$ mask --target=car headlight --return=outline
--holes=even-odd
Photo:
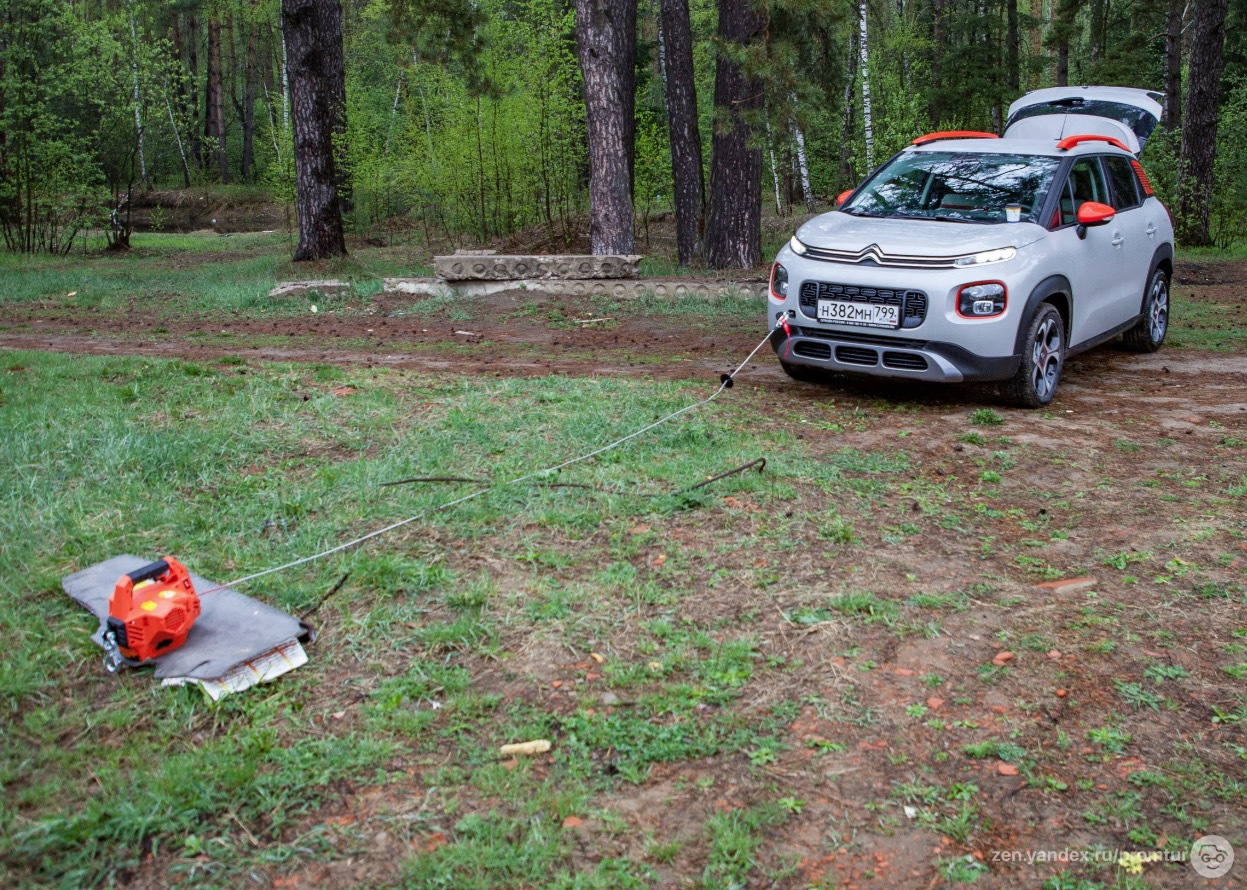
[[[781,302],[786,299],[788,292],[788,274],[786,269],[779,263],[773,263],[770,287],[771,298]]]
[[[800,256],[806,255],[808,249],[794,234],[791,238],[788,245],[789,249],[794,253]]]
[[[953,261],[956,267],[978,266],[1008,261],[1015,257],[1017,250],[1013,247],[1001,248],[958,257]]]

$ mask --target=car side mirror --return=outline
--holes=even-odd
[[[1108,224],[1115,218],[1115,210],[1108,205],[1091,201],[1085,201],[1077,209],[1078,235],[1080,239],[1085,239],[1087,228]]]
[[[835,206],[840,207],[853,193],[854,189],[849,189],[840,193],[835,200]]]

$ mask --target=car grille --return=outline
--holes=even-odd
[[[836,359],[841,363],[871,366],[878,364],[878,353],[873,349],[849,346],[837,346],[835,350]]]
[[[799,327],[795,330],[800,336],[878,346],[914,349],[922,349],[926,347],[928,341],[874,334],[869,334],[847,331],[834,331],[823,328]]]
[[[840,364],[855,365],[862,365],[866,368],[872,368],[880,363],[880,351],[867,345],[850,345],[842,343],[821,343],[802,339],[793,345],[792,353],[808,359],[817,359],[825,361],[832,358],[832,350],[834,344],[835,358]],[[895,370],[912,370],[923,371],[929,368],[927,357],[919,353],[899,353],[889,349],[883,349],[883,367]],[[805,335],[816,333],[826,336],[828,332],[813,332],[807,328],[798,328],[798,333]],[[918,342],[904,343],[910,347],[919,347],[926,344]],[[876,338],[880,339],[898,339],[896,338]]]
[[[804,281],[799,292],[799,302],[802,312],[810,318],[817,318],[817,304],[819,299],[841,300],[873,304],[900,306],[902,319],[901,328],[916,328],[925,318],[928,306],[927,295],[922,291],[899,288],[873,287],[818,281]]]
[[[901,370],[925,370],[929,367],[927,360],[923,355],[912,353],[902,353],[890,351],[884,351],[882,362],[885,367]]]
[[[793,348],[793,353],[799,356],[817,359],[826,360],[831,358],[831,348],[830,344],[805,341],[800,341]]]

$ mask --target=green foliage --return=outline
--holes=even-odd
[[[40,0],[17,0],[3,23],[0,132],[6,139],[0,163],[0,219],[9,249],[64,251],[84,227],[100,226],[133,187],[160,186],[200,184],[218,178],[215,151],[224,152],[229,177],[263,184],[280,203],[293,204],[293,137],[279,76],[283,61],[275,1],[169,5],[142,0],[107,7]],[[347,125],[342,161],[349,174],[348,225],[361,235],[389,240],[411,228],[428,241],[477,244],[538,229],[554,250],[582,239],[588,179],[584,109],[575,40],[574,5],[566,0],[436,0],[424,3],[378,0],[348,8],[346,35]],[[1163,32],[1164,5],[1148,4],[1110,12],[1106,0],[1065,4],[1049,25],[1024,5],[1016,70],[1008,56],[1005,0],[943,5],[937,21],[929,5],[875,3],[868,6],[869,55],[858,57],[858,6],[765,0],[765,39],[736,55],[763,84],[766,100],[752,121],[758,146],[774,156],[783,214],[803,204],[796,134],[801,132],[813,193],[825,201],[867,174],[861,79],[870,76],[875,164],[925,131],[950,128],[999,129],[1016,94],[1055,83],[1057,45],[1067,45],[1070,83],[1118,83],[1159,89],[1163,71],[1155,35]],[[670,158],[657,34],[642,24],[637,43],[634,196],[638,232],[648,242],[653,220],[671,207]],[[1212,232],[1218,246],[1229,246],[1247,236],[1247,87],[1230,75],[1222,102]],[[709,165],[716,61],[724,49],[716,40],[717,6],[713,0],[689,3],[703,159]],[[222,35],[225,137],[204,137],[209,28],[215,23]],[[1158,131],[1148,145],[1147,162],[1162,200],[1176,209],[1178,144],[1174,136]],[[656,1],[638,8],[640,22],[654,21]],[[136,110],[144,132],[140,160]]]
[[[1222,103],[1218,132],[1213,191],[1211,234],[1215,245],[1225,250],[1247,238],[1247,78],[1240,77]]]
[[[102,173],[92,157],[92,141],[107,138],[119,123],[109,107],[120,103],[120,84],[109,62],[120,54],[120,48],[101,24],[87,25],[77,21],[70,6],[51,0],[16,0],[0,22],[0,97],[0,129],[4,138],[0,158],[0,229],[10,251],[66,253],[82,227],[99,214],[104,197]]]
[[[425,56],[381,41],[382,24],[353,33],[347,56],[355,60],[348,73],[348,113],[350,164],[355,176],[355,226],[363,229],[406,214],[418,222],[426,237],[487,239],[542,224],[552,236],[572,237],[571,218],[582,206],[580,171],[585,163],[583,111],[574,44],[574,15],[570,8],[554,0],[535,0],[524,4],[485,3],[475,8],[473,41],[485,49],[469,69],[442,65],[447,53],[466,59],[461,47],[446,46]],[[638,201],[656,193],[651,161],[642,162]],[[420,18],[407,24],[425,34],[434,21]],[[652,147],[652,130],[641,127],[642,145]],[[428,12],[435,19],[451,14],[436,4]]]

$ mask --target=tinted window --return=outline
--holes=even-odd
[[[1133,169],[1126,158],[1111,156],[1103,158],[1112,184],[1113,198],[1113,206],[1120,210],[1138,206],[1140,203],[1136,180]]]
[[[1158,123],[1157,119],[1147,110],[1128,104],[1100,100],[1090,101],[1077,97],[1029,106],[1019,110],[1007,123],[1006,128],[1017,121],[1040,115],[1062,114],[1093,115],[1119,121],[1129,127],[1138,138],[1141,152]]]
[[[1109,197],[1107,185],[1097,157],[1084,157],[1074,163],[1064,188],[1058,212],[1060,225],[1071,225],[1077,221],[1077,211],[1079,206],[1088,201],[1108,203]]]
[[[853,201],[840,209],[857,216],[921,218],[974,223],[1002,223],[1006,221],[1006,205],[1020,204],[1022,221],[1037,222],[1035,216],[1060,164],[1060,158],[1012,154],[932,152],[905,152],[873,177]]]

